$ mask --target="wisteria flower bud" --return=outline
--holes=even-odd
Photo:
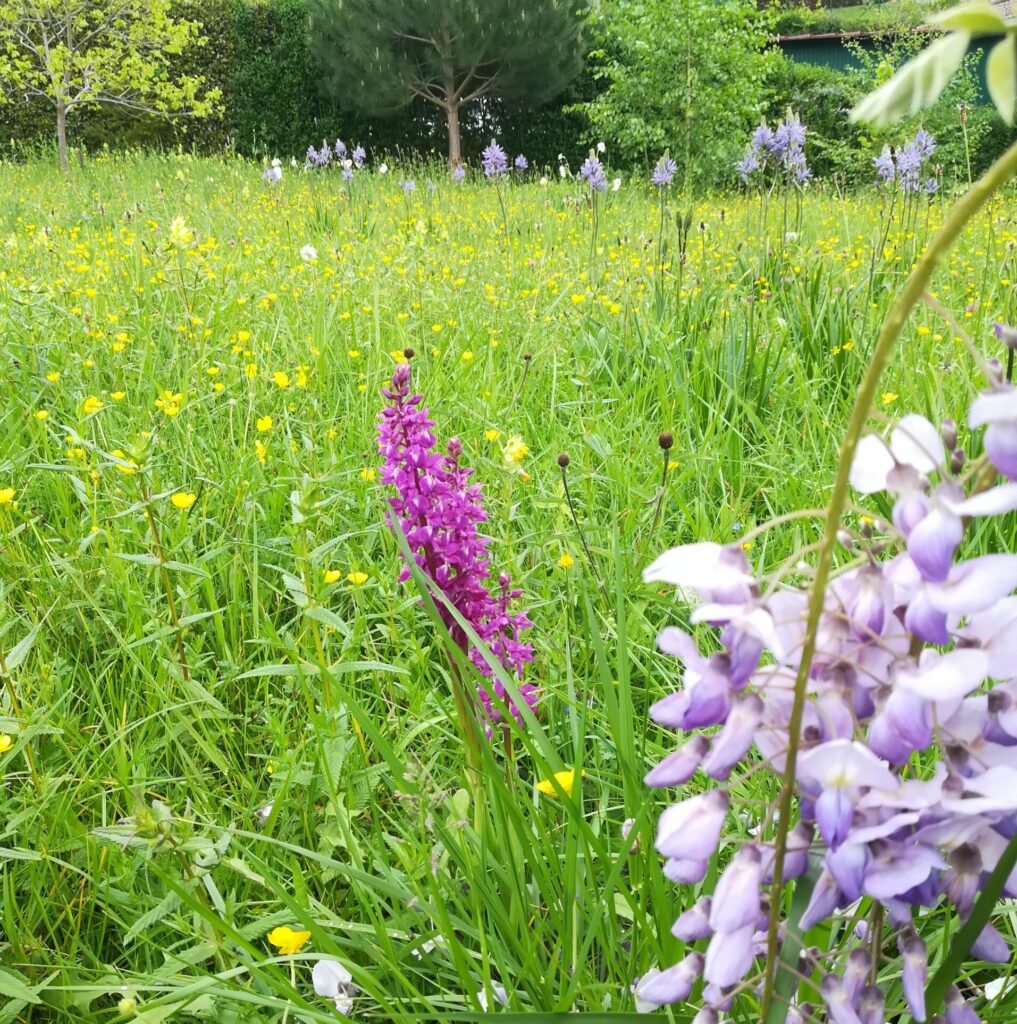
[[[759,915],[760,897],[760,888],[762,880],[762,857],[756,848],[749,846],[741,849],[722,873],[714,891],[709,920],[710,925],[714,932],[723,933],[736,931],[748,925],[755,926]]]
[[[670,755],[652,769],[645,777],[644,783],[653,788],[661,788],[682,785],[692,778],[710,748],[710,740],[702,734],[697,734],[676,751]]]
[[[706,861],[715,852],[729,805],[728,795],[719,790],[712,790],[671,806],[664,811],[659,821],[656,848],[663,856],[673,859]]]
[[[857,1016],[860,1024],[884,1024],[885,999],[882,990],[876,985],[867,985],[860,994],[857,1007]]]
[[[1017,349],[1017,329],[1008,325],[996,321],[993,325],[993,330],[997,339],[1003,343],[1009,349]]]
[[[854,948],[849,955],[843,978],[843,988],[850,1004],[854,1004],[861,990],[864,986],[871,966],[871,959],[868,951],[862,948]]]
[[[964,999],[957,986],[951,985],[948,990],[945,999],[944,1014],[945,1024],[980,1024],[979,1018],[968,1002]]]
[[[904,995],[914,1019],[920,1024],[926,1020],[925,1001],[925,985],[928,969],[926,945],[913,929],[902,934],[897,943],[903,958],[902,975],[902,984]]]
[[[692,952],[676,965],[652,977],[647,976],[636,987],[637,998],[657,1006],[668,1005],[686,1000],[703,971],[704,961],[703,955],[697,952]]]
[[[986,923],[979,935],[972,945],[971,950],[975,957],[990,963],[1007,964],[1010,958],[1009,947],[997,929],[990,923]]]
[[[753,937],[755,926],[753,922],[735,931],[715,934],[711,940],[706,952],[703,975],[708,982],[723,990],[739,983],[751,968],[754,960]]]
[[[724,726],[714,738],[710,752],[703,761],[701,766],[705,774],[719,781],[727,780],[733,766],[743,758],[753,744],[757,728],[762,719],[764,703],[754,694],[747,694],[735,702]]]
[[[950,467],[951,473],[956,476],[962,471],[966,461],[965,450],[958,448],[951,452]]]
[[[709,922],[712,903],[711,897],[707,896],[697,901],[693,906],[681,914],[672,927],[672,934],[681,940],[687,942],[692,942],[708,937],[714,933]]]
[[[946,418],[941,425],[941,435],[944,447],[949,451],[953,451],[957,446],[958,437],[956,424],[952,419]]]

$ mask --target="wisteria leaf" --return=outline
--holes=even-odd
[[[929,20],[930,25],[953,31],[967,32],[973,35],[1002,33],[1006,31],[1006,22],[992,4],[978,0],[972,2],[964,3],[932,16]]]
[[[860,101],[851,112],[851,121],[865,121],[881,127],[889,126],[905,115],[914,114],[936,102],[966,55],[971,36],[968,32],[953,32],[935,41],[921,53],[906,64],[886,83]]]
[[[1014,119],[1015,103],[1017,99],[1017,44],[1014,36],[1007,35],[991,49],[986,66],[986,76],[988,91],[993,102],[1006,124],[1012,124]]]

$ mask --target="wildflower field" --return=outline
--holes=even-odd
[[[518,171],[494,181],[428,166],[368,168],[351,179],[285,167],[275,181],[246,160],[107,155],[64,178],[47,165],[3,166],[0,202],[0,677],[0,833],[1,1021],[332,1021],[338,1014],[379,1021],[535,1011],[635,1011],[634,981],[682,959],[688,942],[670,930],[770,816],[780,776],[757,770],[734,778],[722,849],[703,878],[674,885],[653,845],[667,796],[643,784],[648,771],[674,749],[674,734],[649,720],[650,707],[679,688],[681,667],[656,649],[662,628],[690,622],[687,593],[641,575],[665,548],[718,540],[763,572],[793,568],[820,544],[823,521],[797,514],[826,506],[850,407],[889,306],[952,200],[948,194],[839,193],[828,183],[788,194],[745,191],[692,200],[638,176],[594,193],[581,181]],[[450,656],[449,630],[469,634],[401,555],[399,476],[378,446],[379,411],[408,418],[420,393],[439,445],[483,489],[479,547],[509,642],[525,642],[525,691],[491,682],[492,666]],[[992,324],[1013,323],[1017,197],[1005,188],[970,223],[907,323],[876,400],[877,419],[907,412],[956,421],[974,458],[966,411],[983,385],[965,344],[1006,360]],[[1012,516],[979,522],[962,544],[966,557],[1013,548]],[[845,522],[865,534],[891,519],[891,500],[855,494]],[[909,1020],[900,960],[871,968],[898,1020]],[[932,961],[951,937],[933,909],[921,932]],[[461,727],[479,680],[488,701],[472,738]],[[981,1019],[1012,1020],[1007,993],[980,1008]],[[826,949],[839,925],[821,924],[808,943]],[[993,922],[1012,939],[1012,916],[1005,909]],[[681,796],[708,788],[689,772]]]

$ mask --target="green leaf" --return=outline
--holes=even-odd
[[[37,637],[41,627],[41,623],[32,628],[28,634],[12,648],[7,657],[6,662],[8,672],[12,672],[24,662],[32,647]]]
[[[15,999],[34,1004],[38,1004],[42,1001],[36,994],[36,990],[29,986],[24,976],[12,970],[5,968],[0,968],[0,995],[8,998]]]
[[[890,126],[904,116],[912,115],[936,102],[967,53],[970,37],[967,32],[953,32],[937,40],[905,65],[886,83],[860,101],[851,112],[851,121],[866,121],[880,127]]]
[[[1012,124],[1014,119],[1015,105],[1017,98],[1017,43],[1013,35],[1007,35],[1004,39],[995,45],[990,52],[986,66],[986,76],[988,89],[991,99],[1002,117],[1007,124]]]
[[[988,35],[1006,32],[1006,23],[994,6],[982,0],[973,0],[934,15],[929,20],[930,25],[954,31],[966,32],[972,35]]]

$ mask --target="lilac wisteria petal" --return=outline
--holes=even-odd
[[[963,815],[980,815],[998,812],[1010,812],[1017,811],[1017,767],[999,765],[990,768],[973,778],[965,780],[962,794],[956,798],[943,797],[942,804],[944,810]]]
[[[995,422],[1017,421],[1017,389],[1008,386],[980,393],[972,403],[969,410],[968,423],[970,427],[974,428]]]
[[[886,490],[888,476],[895,466],[895,460],[889,448],[881,437],[869,433],[861,438],[856,447],[849,478],[851,486],[860,493],[865,494],[877,493]]]
[[[899,672],[896,679],[897,685],[926,700],[933,701],[953,700],[967,695],[979,687],[988,675],[988,659],[984,652],[974,649],[956,649],[933,659],[928,659],[915,670],[906,670]]]
[[[730,549],[714,542],[698,542],[670,549],[658,557],[643,573],[644,582],[662,582],[703,591],[727,591],[750,585],[754,580],[746,560],[740,551],[733,555],[729,553]]]
[[[993,423],[987,428],[984,438],[984,448],[990,462],[998,471],[1011,480],[1017,480],[1017,422]]]
[[[749,925],[756,926],[760,910],[760,888],[762,880],[762,858],[758,850],[749,846],[741,849],[723,871],[714,891],[709,920],[710,925],[715,932],[723,933],[736,931]]]
[[[949,574],[954,553],[963,536],[963,525],[960,517],[943,507],[936,507],[911,531],[908,540],[908,553],[924,579],[931,581],[945,580]]]
[[[966,499],[949,505],[951,509],[956,515],[975,517],[997,515],[1012,511],[1017,510],[1017,483],[1010,483],[997,486]]]
[[[911,932],[905,934],[899,943],[900,950],[902,954],[902,986],[905,998],[915,1021],[920,1023],[926,1021],[925,986],[928,970],[927,954],[925,944],[916,933]]]
[[[714,933],[709,921],[712,903],[711,897],[707,896],[702,898],[690,908],[681,914],[672,927],[672,934],[681,940],[687,942],[692,942],[709,937]]]
[[[915,414],[910,414],[903,417],[891,433],[890,450],[897,462],[910,466],[921,474],[926,475],[941,467],[945,460],[945,451],[939,430],[925,417]]]
[[[725,724],[714,739],[709,754],[702,760],[702,770],[716,780],[724,780],[729,776],[731,768],[742,759],[753,744],[756,730],[762,718],[764,704],[756,694],[748,694],[735,702]]]
[[[648,975],[637,984],[635,995],[645,1002],[659,1006],[672,1004],[687,999],[702,972],[704,960],[702,954],[695,952],[685,957],[681,962],[653,976]]]
[[[654,767],[644,778],[644,783],[652,788],[661,788],[682,785],[692,778],[710,747],[710,740],[702,735],[696,735],[680,748]]]
[[[885,763],[878,758],[861,742],[854,740],[838,739],[820,745],[805,752],[799,757],[797,775],[800,780],[812,781],[826,787],[855,787],[860,786],[888,788],[894,786],[896,780]]]
[[[842,980],[833,975],[826,975],[821,982],[821,992],[832,1022],[836,1024],[861,1024],[853,1005],[851,997],[847,991]]]
[[[708,860],[683,859],[667,859],[661,869],[665,877],[676,884],[683,885],[694,885],[702,882],[706,876],[709,864]]]
[[[685,631],[673,626],[669,626],[662,630],[657,638],[657,647],[662,652],[678,658],[687,666],[700,670],[705,661],[700,655],[694,639]]]
[[[999,599],[1008,595],[1017,587],[1017,554],[997,553],[970,559],[955,566],[945,581],[929,588],[929,599],[936,608],[949,613],[970,615],[991,608]]]

